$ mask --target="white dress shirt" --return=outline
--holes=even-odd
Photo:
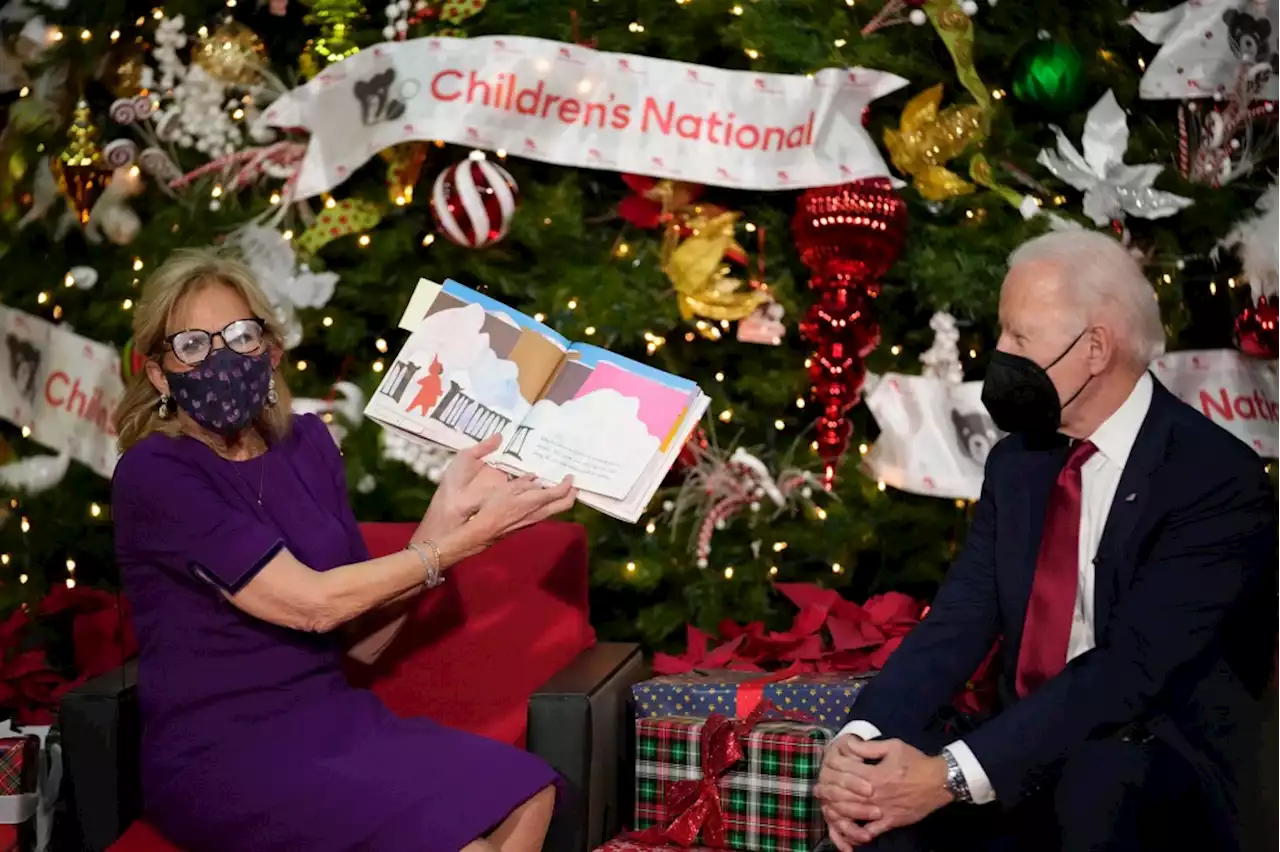
[[[1152,397],[1152,378],[1145,373],[1137,383],[1128,398],[1089,438],[1098,450],[1082,467],[1082,499],[1078,552],[1078,578],[1076,599],[1066,658],[1068,662],[1095,646],[1094,599],[1095,578],[1094,561],[1123,470],[1149,408]],[[995,792],[986,773],[972,751],[961,739],[946,747],[959,766],[976,805],[995,801]],[[871,740],[881,735],[876,725],[861,720],[853,720],[839,732]]]

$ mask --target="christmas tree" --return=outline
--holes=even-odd
[[[1152,0],[1136,15],[1124,0],[1041,3],[874,0],[437,0],[367,5],[337,0],[51,4],[13,0],[0,53],[5,122],[0,141],[0,304],[120,351],[128,372],[131,309],[145,275],[177,247],[233,242],[270,272],[289,339],[288,380],[305,407],[324,412],[341,441],[357,517],[369,520],[419,519],[443,460],[404,446],[358,415],[406,335],[396,324],[419,278],[456,279],[580,339],[694,380],[714,399],[706,421],[641,522],[630,526],[583,508],[573,516],[590,531],[594,618],[603,636],[640,639],[652,648],[680,641],[686,622],[713,629],[722,619],[788,621],[791,610],[771,590],[775,582],[820,582],[857,601],[892,588],[927,598],[965,537],[973,486],[929,491],[882,473],[939,450],[857,404],[886,375],[927,373],[936,383],[978,382],[996,339],[996,300],[1010,250],[1048,227],[1102,228],[1125,240],[1149,273],[1166,319],[1171,350],[1242,349],[1260,369],[1275,357],[1274,224],[1268,282],[1264,238],[1237,254],[1228,235],[1250,225],[1258,199],[1274,195],[1275,3],[1205,2],[1212,13]],[[870,100],[862,131],[902,185],[872,180],[832,190],[744,190],[631,168],[586,168],[521,157],[517,144],[444,144],[428,129],[403,142],[378,145],[336,185],[303,200],[294,195],[309,136],[268,120],[271,103],[391,41],[521,35],[599,51],[689,63],[666,88],[696,87],[705,68],[752,72],[763,90],[814,74],[816,84],[873,71],[902,78]],[[45,457],[56,439],[2,409],[7,512],[0,530],[0,614],[70,581],[114,589],[108,466]],[[871,204],[881,235],[830,236],[872,271],[835,283],[815,272],[826,204]],[[426,83],[368,95],[371,120],[395,120]],[[981,457],[994,434],[957,424],[963,453]],[[93,419],[68,388],[49,402]],[[874,465],[882,429],[898,448]],[[1222,33],[1211,46],[1186,33],[1198,26]],[[468,181],[484,190],[480,208],[466,206]],[[504,186],[520,199],[513,213],[500,203]],[[732,170],[736,153],[716,154]]]

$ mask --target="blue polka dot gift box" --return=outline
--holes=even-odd
[[[668,716],[706,718],[714,713],[743,719],[765,700],[789,715],[801,713],[807,722],[835,731],[846,723],[860,691],[870,676],[844,673],[814,673],[785,676],[764,673],[727,670],[697,670],[687,673],[659,676],[632,686],[637,718]]]

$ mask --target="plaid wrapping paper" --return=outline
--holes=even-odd
[[[823,726],[790,722],[761,722],[744,737],[744,757],[718,781],[724,815],[727,847],[748,852],[809,852],[825,837],[825,825],[812,791],[831,732]],[[701,779],[700,748],[703,719],[671,717],[653,717],[636,719],[636,782],[635,829],[642,830],[654,825],[666,826],[678,814],[669,812],[665,799],[667,782]]]
[[[40,741],[34,734],[24,736],[0,738],[0,795],[10,795],[34,792],[37,784]]]
[[[713,713],[740,718],[746,715],[739,705],[740,699],[748,698],[753,704],[766,699],[783,711],[803,713],[814,722],[834,731],[845,725],[859,692],[869,680],[869,676],[843,673],[816,673],[795,675],[775,682],[761,682],[762,673],[727,670],[706,670],[655,677],[632,687],[637,717],[669,716],[705,718]]]

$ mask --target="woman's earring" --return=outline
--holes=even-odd
[[[162,394],[159,399],[157,406],[157,414],[160,419],[165,420],[169,419],[173,413],[174,406],[172,398],[167,394]]]
[[[266,400],[267,404],[273,406],[277,404],[279,400],[279,395],[277,391],[274,377],[273,375],[270,379],[266,396]]]

